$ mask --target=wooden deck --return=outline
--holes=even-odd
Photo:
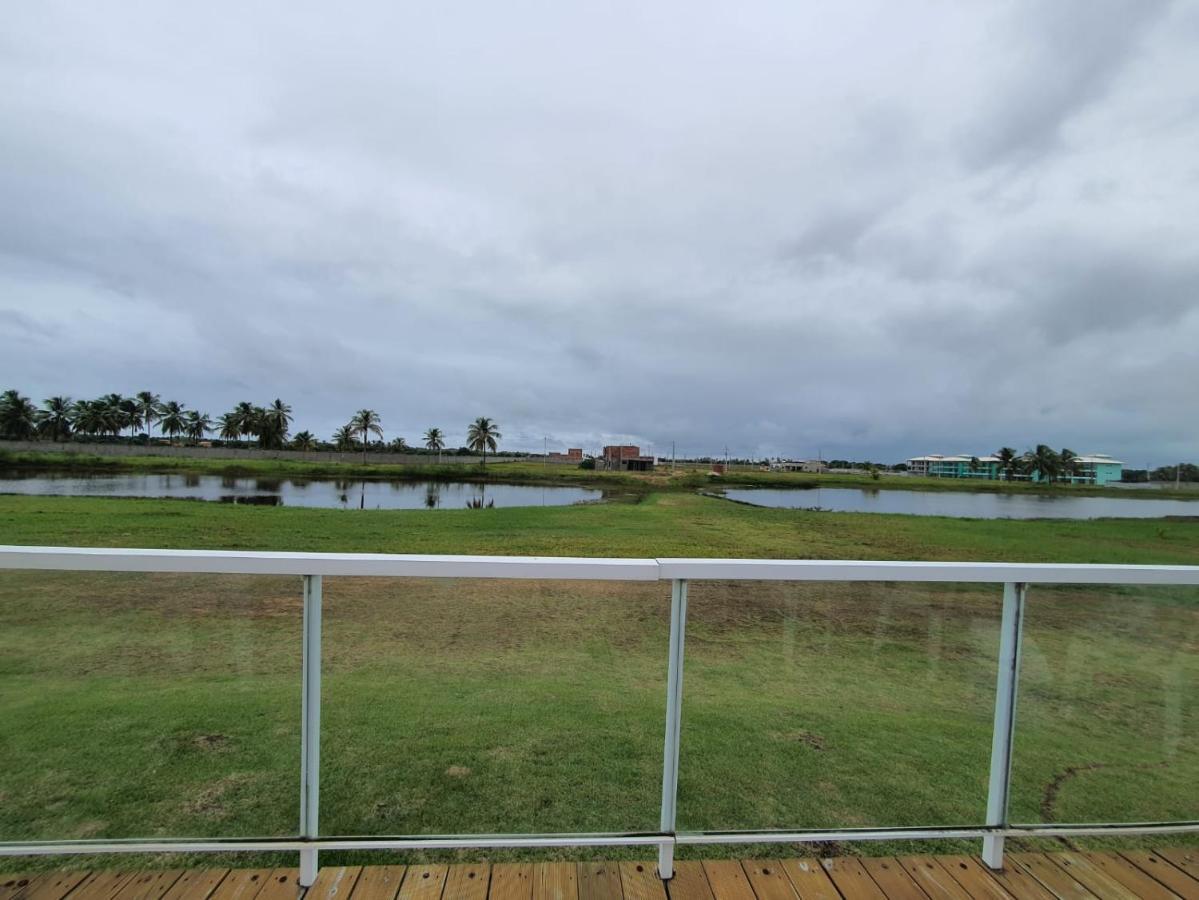
[[[860,858],[687,861],[678,862],[675,879],[665,884],[656,877],[652,862],[469,864],[323,868],[303,900],[1134,900],[1199,900],[1199,849],[1089,853],[1008,853],[1005,872],[992,873],[976,858],[965,856],[919,856]],[[29,877],[0,875],[0,900],[298,900],[297,869],[281,869],[201,869],[128,872],[119,870],[51,872]]]

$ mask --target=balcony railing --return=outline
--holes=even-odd
[[[1009,800],[1026,593],[1029,585],[1199,585],[1199,567],[1165,566],[789,560],[652,559],[385,555],[377,554],[146,550],[0,546],[0,569],[113,572],[290,575],[302,577],[303,605],[301,710],[300,823],[294,837],[268,839],[71,840],[0,842],[0,855],[160,852],[299,851],[302,884],[310,885],[315,877],[319,850],[395,850],[625,845],[658,847],[660,876],[670,879],[677,845],[940,839],[982,839],[984,861],[993,868],[1001,868],[1005,838],[1199,832],[1199,821],[1020,824],[1009,821]],[[641,833],[465,834],[430,836],[323,836],[319,825],[322,614],[322,576],[630,581],[670,581],[671,595],[659,831]],[[970,827],[946,827],[688,832],[675,827],[689,582],[707,580],[813,582],[945,582],[1004,585],[986,820]]]

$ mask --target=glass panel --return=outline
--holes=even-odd
[[[1033,823],[1137,822],[1199,819],[1199,587],[1032,586],[1027,595],[1022,667],[1016,723],[1011,813],[1013,821]]]
[[[0,722],[0,839],[9,840],[289,835],[298,828],[301,622],[301,579],[199,575],[0,571]]]
[[[656,830],[658,824],[668,642],[669,585],[660,583],[494,580],[325,578],[321,825],[326,834],[405,834]]]
[[[690,584],[680,771],[679,826],[682,830],[780,829],[979,824],[985,820],[1002,586],[858,583],[694,582]]]

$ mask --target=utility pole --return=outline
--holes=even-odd
[[[1176,490],[1180,490],[1180,485],[1181,469],[1182,463],[1178,463],[1176,466],[1176,481],[1175,486]]]
[[[676,470],[676,443],[672,440],[671,474],[674,475]]]
[[[543,467],[543,471],[547,470],[548,464],[548,436],[544,436],[543,439],[544,444]]]

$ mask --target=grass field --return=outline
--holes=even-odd
[[[327,578],[321,823],[326,834],[644,829],[657,827],[669,590],[667,585]],[[300,584],[295,578],[8,572],[0,574],[0,839],[291,833],[298,817]],[[999,587],[950,585],[784,585],[697,583],[691,585],[679,813],[683,828],[814,827],[977,823],[985,806],[1000,597]],[[758,509],[679,492],[649,492],[637,503],[530,509],[390,512],[241,507],[196,502],[0,497],[0,543],[110,546],[579,555],[952,559],[1199,564],[1199,523],[1184,520],[982,521]],[[1014,814],[1022,821],[1195,818],[1199,765],[1199,594],[1190,589],[1036,588],[1031,592],[1015,768]]]

